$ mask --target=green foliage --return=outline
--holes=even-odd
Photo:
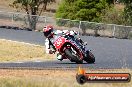
[[[75,20],[90,21],[96,21],[96,22],[100,21],[100,19],[101,11],[107,7],[107,5],[106,0],[93,0],[95,1],[91,0],[72,0],[72,2],[66,2],[69,0],[64,0],[61,5],[60,4],[58,11],[57,9],[56,17],[58,18],[62,18]]]
[[[66,16],[69,16],[71,20],[72,18],[73,20],[73,16],[75,15],[71,15],[76,11],[74,11],[74,7],[72,7],[74,3],[70,2],[69,4],[69,2],[65,2],[65,0],[64,0],[60,6],[56,14],[56,16],[60,18],[64,18],[67,19],[68,17]],[[66,0],[66,1],[67,1],[68,0]]]
[[[105,9],[104,12],[101,13],[105,13],[101,16],[102,22],[111,24],[115,24],[124,25],[125,21],[123,11],[122,10],[118,10],[114,8],[107,8],[109,9]]]
[[[116,0],[107,0],[105,1],[109,4],[114,4],[114,1]]]
[[[124,15],[126,22],[127,25],[132,25],[132,1],[131,4],[126,5],[125,9],[124,10]]]
[[[121,3],[122,1],[125,5],[124,11],[125,23],[127,25],[132,25],[132,0],[121,0]]]
[[[130,4],[132,1],[132,0],[119,0],[122,2],[126,4]]]

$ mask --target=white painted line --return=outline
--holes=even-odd
[[[35,62],[44,62],[42,61],[38,61],[40,60],[36,61],[32,61]]]
[[[13,42],[18,43],[30,45],[35,46],[39,46],[43,47],[45,46],[33,44],[25,42],[17,41],[5,39],[0,39],[1,40]]]
[[[25,63],[23,62],[11,62],[14,63]]]
[[[1,63],[7,63],[7,64],[11,63],[15,63],[20,64],[20,63],[24,63],[26,62],[18,61],[15,62],[11,61],[3,61],[5,62],[0,62]]]

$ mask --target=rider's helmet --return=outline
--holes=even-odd
[[[45,37],[49,38],[53,38],[54,33],[53,32],[53,27],[50,25],[46,25],[48,26],[44,26],[43,31]]]

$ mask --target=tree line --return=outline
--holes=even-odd
[[[58,18],[62,18],[76,20],[98,22],[114,23],[119,24],[128,25],[132,25],[132,0],[118,0],[125,6],[123,11],[118,11],[112,7],[114,6],[116,0],[61,0],[61,5],[60,3],[58,10],[57,8],[56,15],[54,15]],[[46,8],[48,4],[51,4],[56,2],[56,0],[14,0],[14,3],[13,1],[12,6],[16,8],[20,8],[24,10],[27,14],[28,15],[41,15],[41,14]],[[36,24],[37,20],[36,16],[28,16],[30,28],[32,29],[36,29]]]

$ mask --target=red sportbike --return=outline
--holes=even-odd
[[[66,35],[64,36],[60,36],[54,41],[53,45],[55,46],[56,50],[57,51],[62,55],[63,59],[68,59],[72,62],[77,62],[75,63],[79,64],[83,63],[83,60],[87,62],[88,63],[94,63],[95,62],[95,58],[93,54],[89,50],[85,51],[85,46],[84,46],[72,36]]]

